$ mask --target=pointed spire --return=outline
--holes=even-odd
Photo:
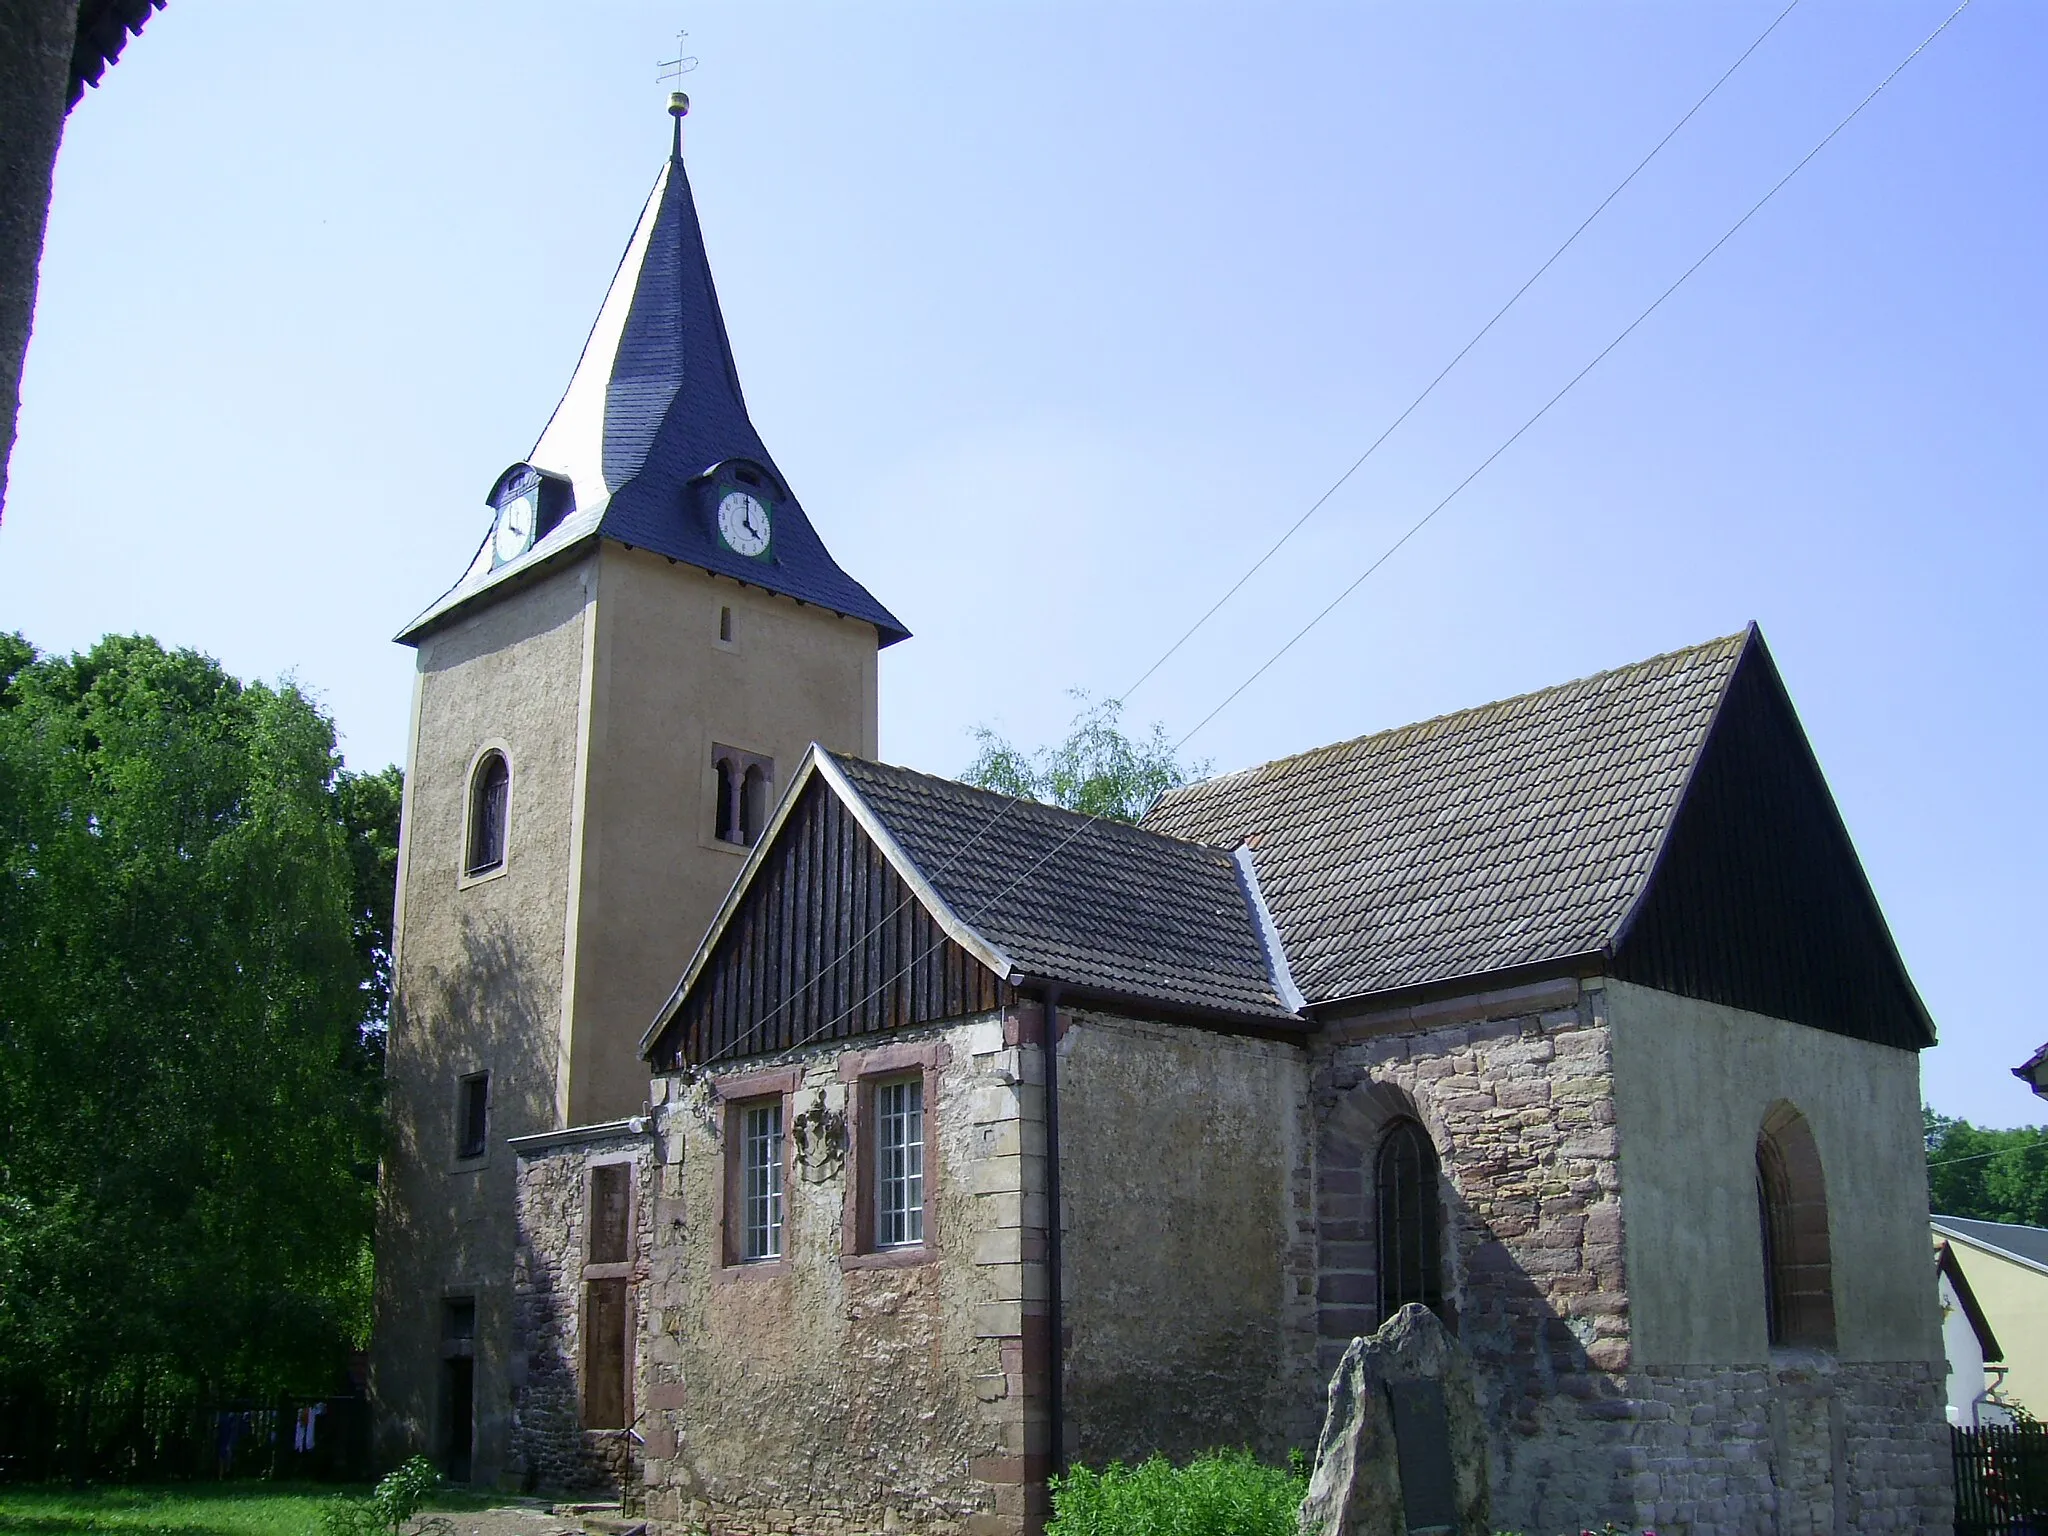
[[[832,560],[769,455],[747,414],[681,153],[681,126],[689,101],[679,90],[670,96],[674,143],[641,212],[568,387],[525,464],[571,483],[573,507],[556,536],[539,539],[527,555],[496,566],[482,556],[453,591],[408,630],[410,636],[504,574],[595,533],[876,624],[885,645],[908,636],[901,623]],[[740,483],[773,525],[770,545],[744,555],[718,535],[717,503]]]

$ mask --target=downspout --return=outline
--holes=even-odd
[[[1044,1073],[1046,1144],[1046,1247],[1048,1320],[1048,1461],[1052,1474],[1064,1472],[1063,1335],[1062,1260],[1063,1215],[1060,1172],[1058,1065],[1058,987],[1048,986],[1043,995]]]

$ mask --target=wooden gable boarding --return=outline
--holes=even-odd
[[[1004,981],[949,936],[822,774],[814,774],[778,826],[715,944],[648,1052],[661,1070],[760,1056],[993,1010],[1004,1002]]]

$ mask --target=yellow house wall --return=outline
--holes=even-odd
[[[2001,1398],[2023,1405],[2038,1416],[2048,1412],[2048,1274],[1974,1246],[1967,1239],[1945,1234],[2002,1350],[2006,1371]]]

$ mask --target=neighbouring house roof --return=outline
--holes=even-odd
[[[1937,1240],[1935,1247],[1938,1274],[1948,1280],[1978,1341],[1983,1360],[1988,1363],[1996,1363],[2003,1360],[2002,1349],[1960,1264],[1955,1258],[1949,1241]]]
[[[516,560],[494,564],[489,533],[461,579],[396,637],[411,644],[480,598],[603,537],[873,624],[884,647],[908,636],[903,624],[834,561],[768,453],[746,410],[678,140],[647,200],[565,394],[525,464],[569,483],[574,505],[556,526]],[[767,558],[748,558],[733,551],[717,536],[714,502],[696,492],[710,472],[735,463],[757,466],[772,482],[773,545]]]
[[[1170,792],[1145,819],[1146,828],[1219,846],[1250,845],[1296,982],[1311,1007],[1578,958],[1628,979],[1906,1048],[1933,1043],[1933,1025],[1911,983],[1759,632],[1747,631],[1548,689],[1304,753]]]
[[[2044,1067],[2048,1067],[2048,1043],[2038,1048],[2021,1066],[2011,1069],[2013,1074],[2029,1084],[2037,1096],[2048,1097],[2048,1072],[2044,1072]]]
[[[98,87],[107,68],[117,61],[131,35],[139,35],[153,12],[163,9],[167,0],[81,0],[71,63],[71,75],[67,104],[74,107],[82,98],[87,85]]]
[[[1939,1215],[1930,1218],[1934,1231],[1940,1235],[1995,1254],[2048,1274],[2048,1228]]]
[[[759,1053],[968,1012],[994,994],[943,972],[955,952],[999,984],[1053,983],[1077,997],[1136,1003],[1174,1014],[1283,1029],[1300,1027],[1282,960],[1267,947],[1256,877],[1229,852],[812,746],[669,1000],[642,1039],[643,1050],[659,1062]],[[907,971],[933,957],[932,977],[900,987]],[[931,921],[928,933],[908,920],[912,905]]]

